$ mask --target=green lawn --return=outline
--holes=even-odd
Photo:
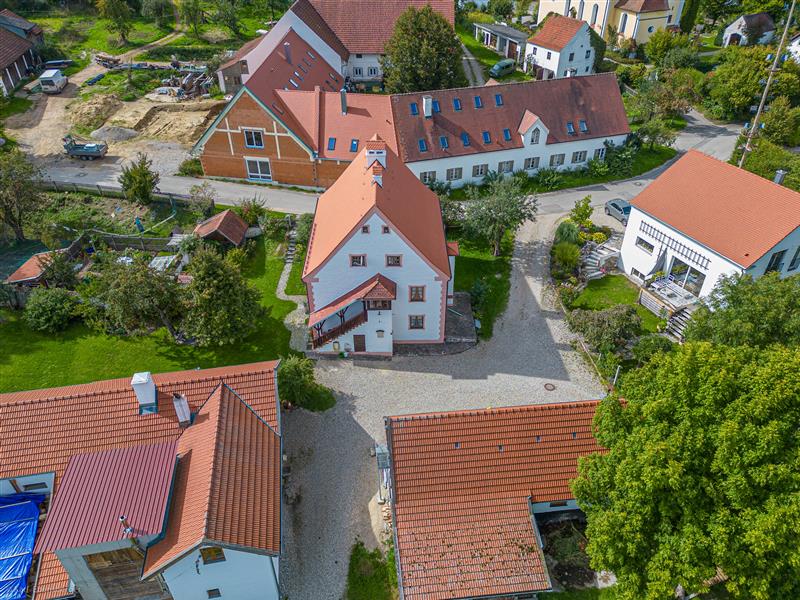
[[[586,287],[572,304],[571,309],[601,310],[620,304],[630,304],[635,306],[638,313],[642,320],[642,330],[647,333],[656,333],[662,320],[638,303],[638,288],[623,275],[608,275],[602,278],[589,281]]]
[[[459,241],[460,256],[456,257],[454,290],[461,292],[473,292],[476,281],[484,281],[484,298],[480,304],[476,304],[473,297],[473,312],[476,319],[480,320],[481,324],[479,335],[482,339],[488,339],[492,336],[494,322],[504,311],[507,305],[510,287],[511,257],[513,249],[514,236],[510,233],[505,236],[501,248],[501,254],[498,258],[494,256],[488,244],[471,240],[459,233],[454,235],[448,235],[449,239]]]
[[[347,586],[345,596],[346,600],[394,600],[398,598],[397,579],[393,551],[391,547],[386,555],[379,549],[368,551],[359,540],[353,547],[351,552],[347,578]]]
[[[473,56],[481,63],[484,75],[488,80],[489,76],[488,71],[497,62],[504,58],[489,48],[480,43],[473,35],[471,24],[469,30],[460,25],[456,25],[456,31],[462,42]],[[527,81],[534,79],[531,76],[518,70],[513,73],[504,76],[495,79],[502,82]]]
[[[21,98],[14,96],[9,97],[0,97],[0,136],[6,139],[7,143],[0,148],[0,151],[4,150],[8,150],[16,146],[15,140],[6,137],[3,128],[4,120],[13,115],[26,111],[33,103],[26,98]]]
[[[32,332],[21,319],[21,313],[2,309],[0,316],[0,392],[59,386],[125,376],[138,371],[165,372],[175,370],[230,365],[274,359],[289,353],[289,332],[283,324],[283,319],[294,307],[294,303],[277,300],[275,290],[283,265],[283,257],[276,242],[261,236],[255,252],[242,269],[246,277],[262,294],[262,304],[266,310],[256,332],[243,342],[231,347],[200,348],[175,345],[164,329],[143,337],[126,338],[103,335],[77,322],[61,334],[44,334]]]
[[[86,100],[97,94],[115,94],[123,101],[133,101],[153,91],[161,85],[161,80],[171,76],[175,71],[130,70],[132,71],[110,71],[98,82],[91,86],[82,86],[80,90],[80,96],[82,100]]]
[[[285,293],[288,295],[306,295],[306,288],[301,278],[305,259],[306,247],[301,244],[297,244],[295,256],[287,283]]]

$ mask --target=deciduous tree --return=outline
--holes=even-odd
[[[41,332],[54,333],[65,329],[75,314],[77,304],[73,293],[61,288],[46,288],[40,287],[33,290],[26,302],[23,315],[23,319],[32,330]]]
[[[537,211],[537,200],[535,196],[526,194],[517,178],[507,177],[491,181],[484,190],[477,188],[470,188],[468,192],[469,201],[466,203],[464,227],[471,234],[492,244],[494,255],[499,256],[502,239],[507,231],[515,231],[526,221],[534,219]]]
[[[40,264],[43,268],[43,273],[42,278],[48,286],[74,289],[78,283],[77,275],[75,269],[75,262],[66,252],[54,251],[40,257]]]
[[[643,143],[648,145],[651,150],[656,145],[671,146],[675,141],[676,137],[676,133],[670,129],[667,122],[662,118],[652,118],[642,123],[637,132]]]
[[[128,41],[128,37],[133,25],[133,14],[129,5],[123,0],[95,0],[99,14],[110,21],[109,28],[120,36],[120,42],[125,45]]]
[[[230,30],[232,34],[238,38],[241,34],[241,24],[234,0],[215,0],[215,11],[214,20]]]
[[[34,182],[40,175],[40,170],[26,158],[24,154],[16,149],[6,152],[0,152],[0,218],[4,224],[12,230],[17,240],[21,241],[25,239],[23,227],[27,219],[39,209],[43,201],[43,196],[36,186]]]
[[[142,16],[153,20],[158,28],[166,22],[173,20],[173,12],[174,8],[171,0],[142,0],[141,7],[141,12]]]
[[[392,93],[402,93],[459,87],[467,84],[461,61],[461,45],[453,29],[443,16],[427,5],[419,10],[412,6],[402,13],[396,22],[394,31],[385,48],[385,55],[380,59],[384,74],[385,88]]]
[[[762,115],[763,131],[763,136],[771,142],[782,146],[793,145],[800,142],[800,107],[792,108],[788,99],[784,96],[779,96],[770,102],[768,110]]]
[[[204,10],[202,0],[181,0],[179,4],[180,16],[185,23],[191,26],[195,38],[199,38],[199,27],[203,20]]]
[[[689,592],[705,592],[708,580],[721,572],[728,578],[725,585],[732,598],[754,600],[800,597],[800,553],[795,535],[800,518],[800,478],[796,461],[800,453],[800,350],[781,347],[757,350],[690,342],[626,375],[618,396],[609,396],[598,408],[594,423],[597,440],[608,452],[582,457],[572,489],[587,518],[587,549],[593,569],[614,571],[618,582],[614,595],[624,600],[658,600],[674,598],[677,585]]]

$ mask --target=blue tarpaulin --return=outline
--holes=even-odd
[[[39,516],[39,505],[44,499],[44,495],[34,494],[16,494],[16,495],[0,497],[0,600],[24,600],[26,596],[27,579],[30,569]]]

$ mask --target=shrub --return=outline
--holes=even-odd
[[[278,387],[282,405],[293,405],[313,410],[325,410],[333,405],[335,401],[331,390],[319,384],[315,381],[313,361],[307,357],[292,355],[281,360],[278,372]]]
[[[288,218],[273,214],[267,214],[262,218],[260,220],[260,225],[265,235],[271,239],[280,241],[285,239],[285,238],[292,226],[291,217]]]
[[[584,231],[580,231],[579,234],[579,245],[583,245],[592,238],[592,234],[588,232]]]
[[[541,187],[548,190],[555,189],[561,181],[562,177],[560,173],[554,169],[543,168],[545,169],[540,169],[536,176],[536,182]]]
[[[202,184],[190,186],[189,195],[189,203],[191,208],[198,211],[207,217],[212,215],[215,207],[216,195],[214,188],[206,180]]]
[[[246,248],[235,247],[228,250],[225,255],[225,261],[236,268],[236,269],[240,271],[247,258],[248,254]]]
[[[202,165],[200,159],[196,158],[191,158],[183,160],[178,169],[178,175],[193,177],[200,177],[204,175]]]
[[[153,194],[156,190],[160,179],[160,175],[151,169],[152,165],[152,160],[148,159],[146,154],[139,152],[135,161],[131,165],[123,167],[122,172],[118,179],[125,197],[130,201],[145,205],[151,204],[153,198]]]
[[[565,242],[577,245],[579,241],[579,232],[578,228],[573,221],[569,220],[560,223],[555,232],[554,241],[555,244]]]
[[[580,260],[580,248],[576,244],[568,242],[561,242],[554,245],[553,250],[553,258],[562,271],[573,272],[576,268]]]
[[[298,218],[296,225],[296,243],[307,246],[310,239],[311,230],[313,223],[314,215],[309,213],[305,213]]]
[[[259,225],[259,219],[267,215],[267,210],[265,207],[265,202],[255,195],[253,198],[244,200],[232,209],[251,227]]]
[[[608,163],[603,160],[597,159],[589,159],[587,167],[590,175],[595,178],[600,178],[608,176],[610,172],[610,168]]]
[[[647,69],[644,64],[636,64],[634,65],[625,65],[621,66],[616,69],[616,74],[621,85],[627,85],[636,89],[646,75]]]
[[[62,288],[35,288],[28,298],[23,315],[24,320],[32,330],[51,333],[64,330],[74,316],[77,303],[73,294]]]
[[[490,290],[489,286],[485,280],[482,278],[476,280],[470,290],[470,297],[473,309],[479,311],[485,304]]]
[[[443,223],[448,227],[457,227],[463,224],[465,213],[464,204],[460,201],[440,196],[439,200]]]
[[[588,195],[576,201],[573,207],[570,211],[569,216],[570,220],[582,226],[591,226],[591,220],[590,220],[594,210],[591,204],[591,196]]]
[[[597,244],[601,244],[605,243],[608,239],[608,237],[605,233],[601,232],[596,232],[591,235],[591,240]]]
[[[449,196],[451,191],[451,183],[448,181],[437,180],[433,180],[427,184],[428,188],[439,196],[440,198]]]
[[[637,361],[641,365],[647,362],[660,353],[666,353],[671,351],[675,344],[664,336],[656,334],[651,334],[640,338],[633,347],[631,351],[633,356]]]
[[[576,309],[568,315],[568,321],[572,329],[582,334],[587,343],[595,350],[602,353],[619,351],[641,328],[641,320],[634,306],[626,304],[620,304],[607,309],[597,311]]]
[[[580,294],[579,290],[573,285],[569,283],[564,283],[559,286],[558,289],[559,296],[565,307],[569,309],[576,300]]]

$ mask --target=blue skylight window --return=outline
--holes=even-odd
[[[495,102],[497,107],[503,106],[503,99],[502,94],[495,94]]]
[[[439,113],[441,109],[440,110],[440,105],[439,101],[434,99],[432,102],[432,112],[435,113]]]
[[[358,150],[359,140],[357,139],[352,139],[350,145],[350,152],[357,152]]]
[[[507,128],[503,130],[503,134],[505,141],[511,141],[512,138],[510,129]]]
[[[427,152],[428,149],[426,139],[422,138],[418,140],[419,151],[422,152]]]
[[[449,142],[447,136],[440,136],[439,141],[440,141],[440,145],[442,149],[447,149],[449,146]]]
[[[327,147],[327,151],[331,151],[335,150],[336,142],[336,138],[331,136],[328,140]]]
[[[474,99],[474,104],[476,109],[478,108],[482,108],[483,106],[482,98],[479,96],[475,96]]]
[[[566,125],[567,129],[567,133],[570,135],[574,135],[575,133],[574,123],[572,121],[568,121]]]
[[[453,106],[455,111],[457,112],[462,110],[462,106],[461,101],[459,98],[454,98],[453,101]]]
[[[461,135],[461,139],[464,147],[466,147],[470,146],[470,139],[468,133],[464,132]]]
[[[580,131],[584,133],[588,132],[588,128],[587,124],[585,120],[580,120],[579,123],[579,127]]]
[[[491,136],[489,132],[487,131],[483,131],[482,134],[484,143],[487,144],[491,143]]]
[[[412,102],[411,104],[410,102],[410,112],[412,116],[417,116],[419,113],[418,105],[416,102]]]

